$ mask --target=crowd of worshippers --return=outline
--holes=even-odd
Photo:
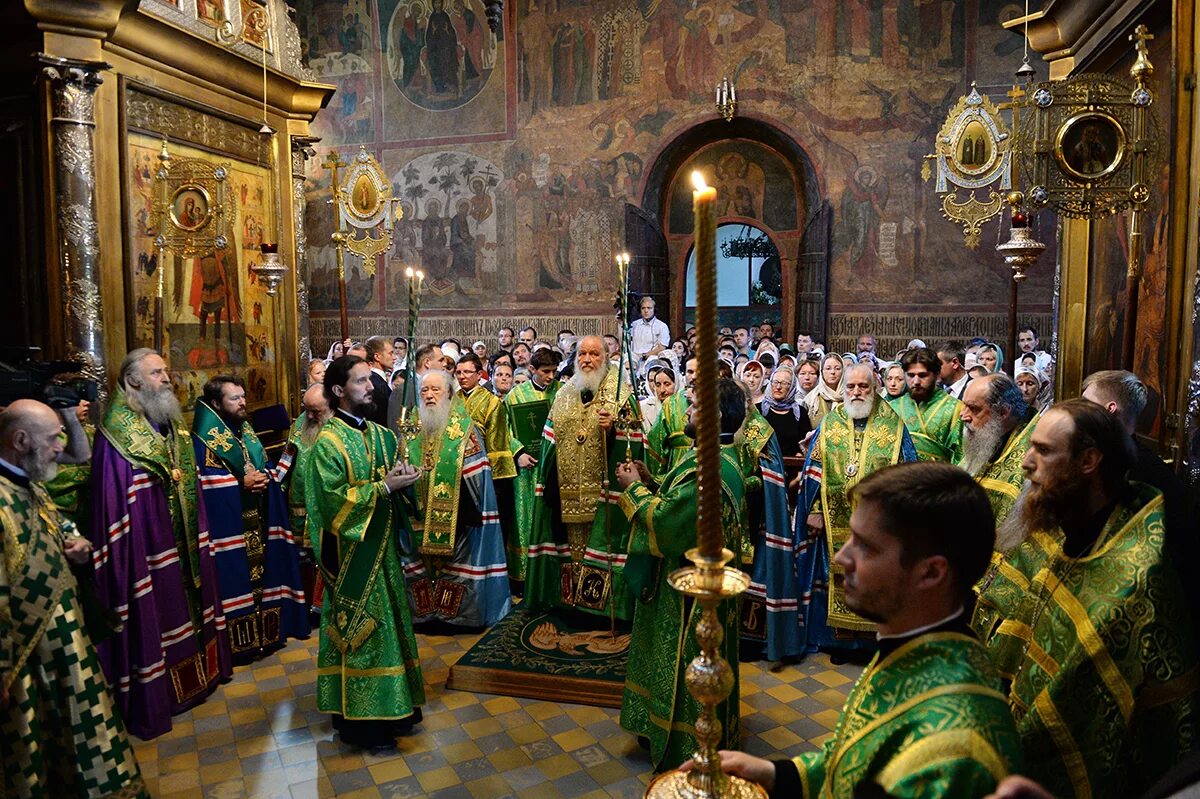
[[[54,410],[35,400],[19,400],[0,413],[0,758],[5,796],[142,796],[146,791],[128,738],[161,736],[243,665],[316,633],[316,702],[345,744],[371,751],[388,750],[421,723],[425,691],[415,631],[481,632],[506,616],[517,601],[585,627],[629,636],[620,724],[646,749],[655,771],[689,766],[700,708],[685,686],[684,668],[700,652],[692,633],[697,609],[667,582],[697,540],[695,330],[675,341],[654,317],[651,304],[625,340],[562,330],[552,344],[531,328],[500,330],[494,346],[382,338],[334,343],[326,360],[314,360],[284,451],[273,461],[250,424],[244,382],[231,374],[212,378],[186,421],[163,356],[147,348],[128,353],[104,407]],[[1195,512],[1175,473],[1133,435],[1149,394],[1135,374],[1107,370],[1086,378],[1081,398],[1050,403],[1046,386],[1051,362],[1028,327],[1019,338],[1030,363],[1010,376],[1000,349],[985,342],[912,343],[890,363],[877,362],[873,336],[859,336],[857,353],[828,353],[808,334],[781,346],[767,325],[720,331],[717,396],[721,443],[721,527],[735,566],[751,574],[750,590],[722,606],[723,654],[735,670],[733,693],[718,709],[724,769],[762,784],[773,796],[1160,796],[1192,781],[1198,744],[1196,581],[1183,582],[1175,564],[1195,562]],[[765,761],[740,751],[738,662],[765,659],[773,669],[817,652],[866,666],[825,746],[789,761]]]

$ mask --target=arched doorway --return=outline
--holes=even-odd
[[[658,300],[659,316],[669,322],[674,332],[682,334],[688,314],[687,289],[688,258],[692,247],[690,172],[698,168],[719,191],[718,224],[747,226],[762,233],[776,246],[780,302],[776,307],[761,302],[758,307],[789,339],[801,327],[822,335],[826,326],[829,247],[828,203],[823,202],[816,171],[804,150],[788,134],[766,121],[738,116],[732,122],[716,119],[688,129],[666,145],[650,165],[643,188],[642,207],[630,227],[631,214],[627,213],[626,242],[653,240],[660,249],[647,255],[641,279]],[[639,272],[635,267],[631,287],[636,291]],[[735,324],[729,314],[720,324]],[[630,248],[637,262],[640,251]]]
[[[733,327],[757,325],[760,321],[780,318],[783,297],[782,268],[779,249],[766,230],[749,222],[727,222],[717,227],[717,244],[718,304],[720,325]],[[686,258],[684,289],[684,323],[689,326],[693,321],[695,306],[695,248],[690,246]]]

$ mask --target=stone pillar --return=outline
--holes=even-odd
[[[81,375],[98,382],[102,397],[107,394],[105,351],[99,272],[100,242],[98,232],[94,146],[94,93],[103,80],[99,72],[109,69],[109,64],[52,57],[42,54],[37,57],[50,90],[52,143],[51,152],[55,191],[52,202],[59,268],[59,276],[65,323],[66,357],[82,363]]]
[[[307,387],[307,364],[313,357],[310,335],[309,302],[306,282],[307,264],[307,240],[305,227],[306,205],[305,183],[306,179],[305,162],[316,153],[312,145],[319,141],[318,137],[300,136],[291,136],[291,169],[294,216],[293,220],[295,240],[295,275],[297,298],[296,308],[298,337],[297,350],[299,361],[299,385],[302,390]]]

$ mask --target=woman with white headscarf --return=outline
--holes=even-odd
[[[800,445],[811,430],[807,412],[797,401],[797,383],[795,373],[790,366],[781,366],[772,372],[768,389],[760,405],[760,410],[774,430],[784,457],[800,455]]]
[[[765,392],[765,370],[762,364],[756,360],[751,360],[739,366],[735,373],[735,377],[749,390],[751,403],[757,406],[762,403]]]
[[[844,369],[842,356],[836,353],[827,354],[821,361],[820,378],[816,387],[805,396],[805,403],[811,427],[815,429],[824,415],[842,400],[841,386]]]

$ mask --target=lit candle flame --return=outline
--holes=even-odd
[[[703,191],[708,188],[706,182],[700,171],[696,170],[692,172],[691,178],[694,188],[698,191]]]
[[[414,270],[410,267],[406,269],[405,273],[407,278],[412,279],[414,275]]]

